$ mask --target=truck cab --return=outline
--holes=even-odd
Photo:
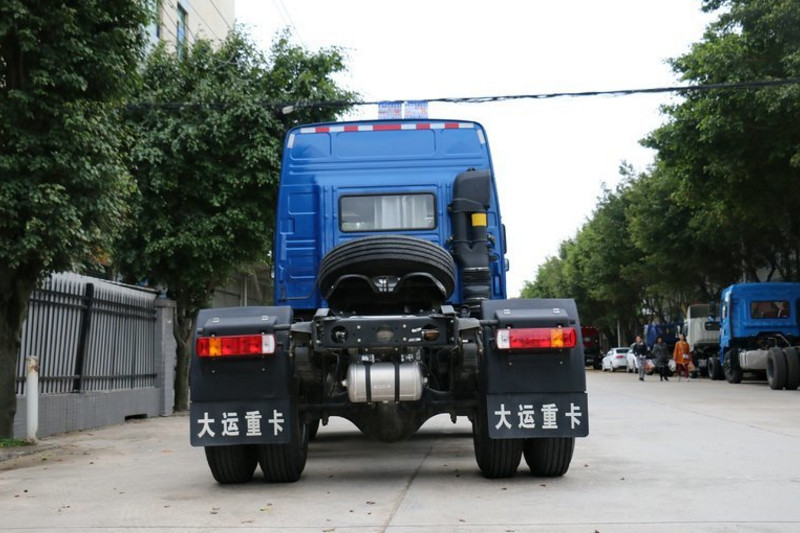
[[[275,241],[275,304],[291,306],[299,316],[311,314],[327,303],[317,276],[322,259],[334,247],[362,237],[381,235],[404,235],[426,240],[453,251],[455,257],[469,263],[473,257],[488,251],[485,299],[506,299],[505,241],[494,179],[490,174],[491,160],[484,130],[478,123],[459,121],[418,121],[381,121],[362,123],[313,125],[296,128],[289,132],[283,160]],[[455,288],[445,301],[458,306],[466,300],[463,282],[470,272],[457,268]],[[479,246],[467,233],[467,229],[485,227],[485,236]],[[465,212],[470,202],[481,209]],[[453,204],[454,194],[462,197],[458,205]],[[464,224],[459,214],[471,215]],[[485,248],[471,253],[478,246]]]
[[[797,388],[800,383],[800,365],[795,347],[800,343],[800,323],[798,319],[798,304],[800,300],[800,283],[784,282],[767,282],[763,283],[741,283],[732,285],[722,290],[720,302],[718,359],[711,363],[709,374],[717,379],[723,376],[731,383],[740,383],[745,372],[765,375],[773,388]]]

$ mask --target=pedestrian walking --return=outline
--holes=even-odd
[[[679,340],[674,347],[673,357],[676,363],[676,368],[678,376],[678,381],[680,381],[682,373],[685,373],[687,383],[689,380],[689,362],[691,361],[690,348],[688,343],[685,339],[684,334],[679,334]]]
[[[670,354],[661,336],[658,336],[652,350],[653,357],[655,358],[656,368],[660,378],[660,381],[668,381],[669,365]]]
[[[638,367],[639,380],[644,382],[646,360],[649,351],[647,345],[643,341],[641,336],[637,335],[635,343],[632,346],[632,350],[637,359]]]

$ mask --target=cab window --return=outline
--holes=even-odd
[[[769,301],[754,301],[750,303],[750,314],[751,318],[782,318],[789,317],[789,302],[784,300],[771,300]]]
[[[430,230],[436,227],[434,194],[392,194],[390,195],[369,195],[345,196],[340,198],[339,207],[339,226],[341,231],[346,232],[404,230]]]

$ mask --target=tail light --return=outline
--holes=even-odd
[[[196,341],[196,352],[199,357],[257,356],[273,354],[275,351],[275,336],[272,334],[260,334],[256,335],[229,336],[207,337],[198,337]]]
[[[497,348],[503,350],[528,349],[562,349],[575,347],[577,340],[576,332],[574,328],[530,328],[498,329],[496,336],[496,340]]]

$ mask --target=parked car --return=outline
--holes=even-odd
[[[607,370],[613,372],[618,369],[628,369],[628,362],[627,355],[630,350],[628,347],[614,347],[607,352],[602,361],[602,370],[605,371]]]

